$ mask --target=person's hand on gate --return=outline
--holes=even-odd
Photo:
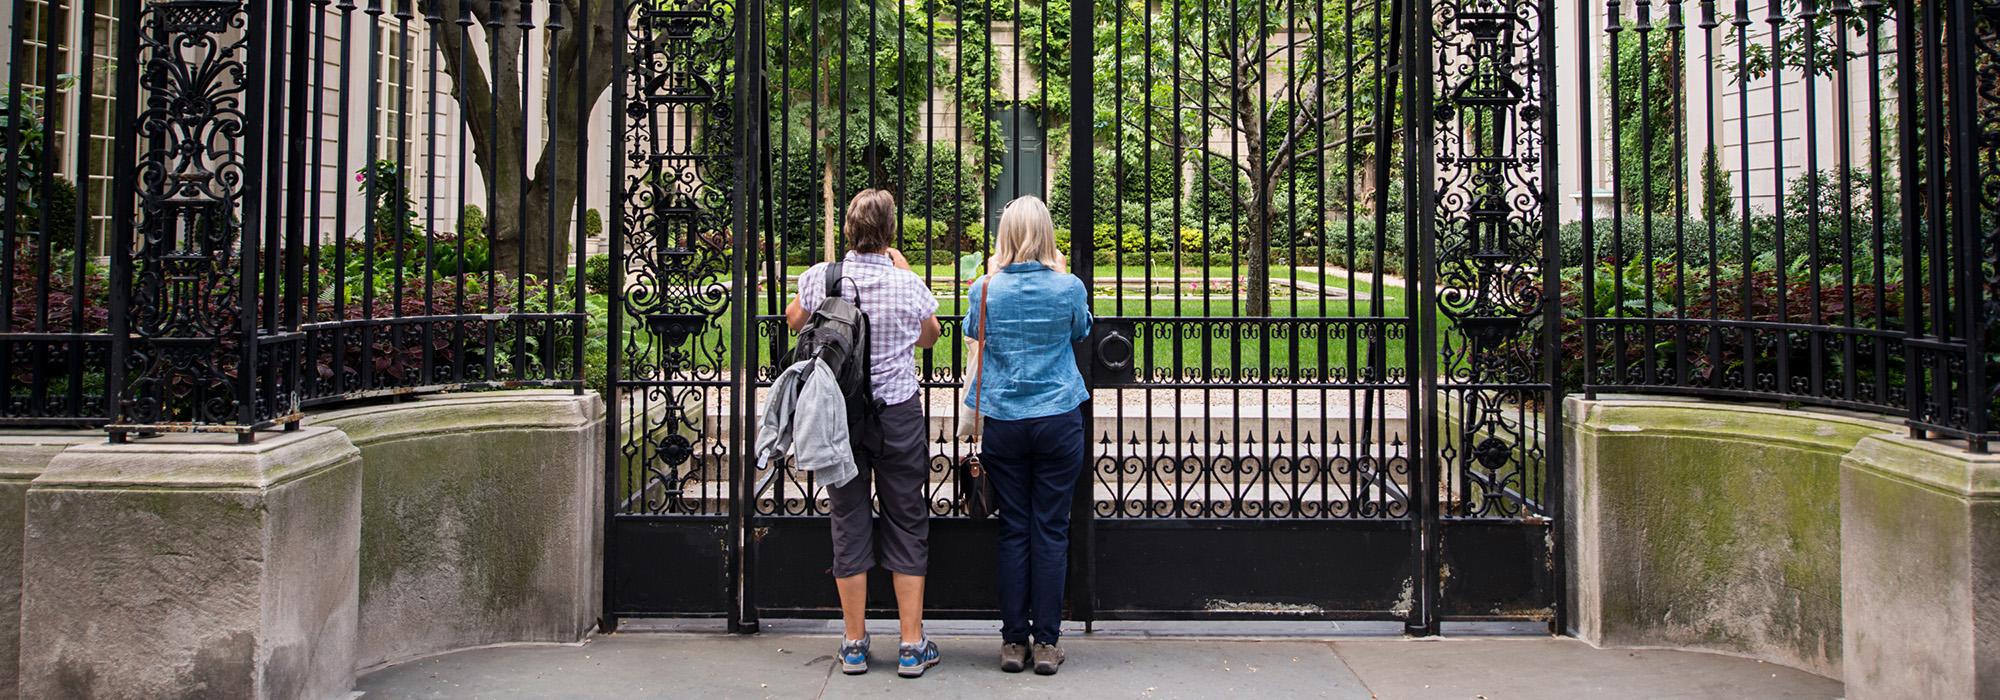
[[[911,269],[910,265],[904,255],[897,248],[891,247],[884,250],[889,257],[890,257],[894,266],[907,271]]]

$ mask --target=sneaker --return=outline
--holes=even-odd
[[[903,677],[910,678],[921,677],[927,669],[938,664],[941,660],[941,653],[938,646],[926,637],[916,644],[899,644],[898,674]]]
[[[865,673],[868,669],[869,659],[869,639],[865,637],[860,640],[843,640],[839,652],[839,659],[843,673],[850,675],[857,675]]]
[[[1036,643],[1033,648],[1033,653],[1035,673],[1039,675],[1055,675],[1065,659],[1064,653],[1057,645]]]
[[[1029,649],[1026,643],[1003,643],[1000,655],[1000,667],[1004,672],[1017,673],[1026,669],[1029,656]]]

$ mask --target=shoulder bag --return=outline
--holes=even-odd
[[[973,392],[973,407],[969,414],[961,410],[957,427],[961,441],[972,446],[972,452],[959,458],[955,466],[962,508],[966,515],[974,519],[988,518],[998,509],[993,485],[980,460],[977,447],[983,430],[983,418],[980,411],[986,349],[990,342],[991,319],[987,314],[987,301],[993,292],[994,277],[989,275],[979,305],[978,318],[985,339],[980,341],[977,365],[966,380],[962,390]]]

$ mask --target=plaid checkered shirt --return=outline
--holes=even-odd
[[[888,405],[900,403],[915,396],[919,388],[916,373],[914,348],[924,322],[935,314],[939,303],[923,280],[912,272],[896,268],[886,254],[867,254],[850,251],[844,256],[842,294],[857,303],[869,320],[873,396]],[[814,312],[825,297],[825,276],[828,265],[822,262],[806,270],[798,279],[798,304],[808,313]]]

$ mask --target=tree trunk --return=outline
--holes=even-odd
[[[1270,309],[1269,269],[1270,227],[1275,219],[1274,200],[1278,172],[1284,170],[1285,164],[1268,162],[1272,155],[1267,147],[1265,129],[1257,102],[1264,88],[1264,74],[1257,58],[1259,41],[1241,46],[1236,55],[1243,58],[1235,64],[1236,86],[1232,107],[1244,145],[1249,186],[1243,206],[1248,231],[1239,233],[1244,265],[1248,270],[1247,288],[1241,290],[1246,300],[1246,312],[1251,316],[1267,316]]]
[[[460,105],[476,163],[487,186],[488,226],[494,270],[504,275],[566,276],[572,228],[582,223],[574,214],[581,184],[576,176],[577,159],[583,157],[587,119],[575,106],[581,90],[585,103],[594,107],[613,80],[612,57],[622,44],[615,25],[623,3],[592,3],[590,16],[579,16],[576,2],[565,2],[568,25],[549,54],[548,76],[542,105],[524,104],[521,93],[522,49],[526,35],[505,9],[491,29],[491,46],[475,45],[466,35],[448,30],[431,32],[444,68],[454,84],[465,86],[453,94]],[[553,97],[555,115],[538,157],[528,152],[534,175],[523,172],[524,130],[529,109],[547,109],[548,97]],[[483,25],[488,21],[488,3],[460,0],[465,10]],[[551,192],[553,188],[555,216],[551,227]],[[459,7],[451,7],[445,12],[455,15]]]
[[[835,200],[835,158],[842,144],[836,144],[823,126],[816,136],[820,143],[824,144],[822,170],[822,195],[823,261],[830,262],[836,260],[839,240]],[[833,62],[829,58],[822,60],[821,79],[817,87],[816,105],[830,105]]]
[[[1247,289],[1245,293],[1247,300],[1247,314],[1251,316],[1270,316],[1270,271],[1268,263],[1269,232],[1276,218],[1276,213],[1269,196],[1261,196],[1252,213],[1252,240],[1245,253],[1245,266],[1248,270]]]
[[[514,277],[529,275],[542,279],[566,276],[570,252],[570,240],[577,222],[573,221],[577,195],[574,177],[558,179],[553,238],[551,232],[549,194],[552,186],[545,176],[529,180],[524,190],[514,187],[500,191],[495,198],[495,207],[489,218],[493,239],[492,258],[497,272]],[[555,256],[551,259],[549,247],[553,242]]]
[[[836,219],[834,174],[834,147],[829,143],[825,150],[823,161],[822,184],[823,216],[823,259],[828,262],[834,261],[837,257],[836,253],[838,241]]]

